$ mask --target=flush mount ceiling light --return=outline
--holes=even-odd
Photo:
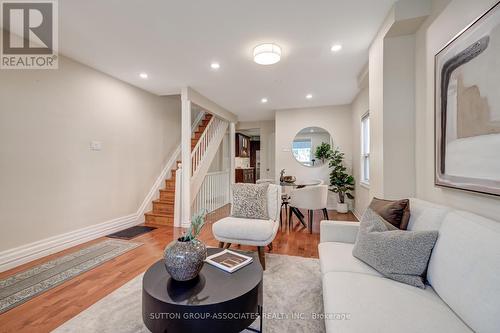
[[[312,99],[313,95],[312,97],[312,94],[308,94],[304,97],[306,97],[306,99]]]
[[[148,77],[148,74],[144,72],[143,72],[139,74],[140,78],[145,79],[149,78]]]
[[[268,101],[268,99],[266,98],[262,98],[261,101],[261,103],[267,103]]]
[[[341,50],[342,49],[342,45],[340,44],[335,44],[331,47],[331,51],[333,52],[337,52]]]
[[[214,63],[211,63],[210,67],[215,70],[219,69],[220,68],[220,64],[216,62],[212,62]]]
[[[253,53],[254,60],[257,64],[266,65],[271,65],[276,63],[280,61],[281,55],[281,48],[277,44],[269,43],[264,44],[260,44],[254,48]]]

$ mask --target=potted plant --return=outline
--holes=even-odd
[[[327,143],[323,142],[318,146],[316,147],[315,154],[314,154],[316,158],[322,161],[323,163],[330,158],[332,152],[331,145]]]
[[[174,280],[181,281],[186,281],[191,280],[197,277],[202,268],[207,255],[206,247],[202,242],[197,239],[205,223],[205,212],[193,216],[190,227],[185,234],[172,242],[165,248],[164,255],[164,260],[167,271]]]
[[[331,153],[329,160],[329,167],[333,169],[330,173],[330,191],[337,193],[339,198],[339,201],[337,205],[337,211],[340,213],[348,213],[348,206],[345,202],[345,197],[350,199],[354,199],[354,197],[351,193],[354,189],[355,181],[352,175],[346,173],[347,168],[343,165],[344,153],[340,152],[338,148],[335,148]]]

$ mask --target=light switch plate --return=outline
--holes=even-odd
[[[90,144],[90,150],[95,151],[101,151],[102,149],[102,143],[99,141],[91,141]]]

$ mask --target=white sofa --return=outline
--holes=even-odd
[[[338,333],[351,332],[417,332],[421,333],[500,332],[500,223],[467,212],[454,210],[417,199],[411,199],[410,203],[411,215],[408,230],[439,230],[439,236],[431,256],[427,273],[428,286],[424,290],[385,278],[369,266],[351,255],[358,229],[360,223],[333,221],[321,221],[319,253],[321,266],[326,331]]]

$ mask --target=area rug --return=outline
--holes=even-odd
[[[314,319],[315,315],[323,312],[320,266],[317,259],[270,254],[266,256],[266,264],[267,268],[264,274],[264,302],[263,306],[264,316],[264,324],[263,331],[267,333],[296,333],[313,332],[318,333],[325,332],[324,319]],[[92,332],[107,333],[146,333],[150,331],[144,326],[142,319],[142,274],[129,282],[76,316],[53,331],[59,333],[88,333]],[[257,322],[250,327],[259,328]],[[250,331],[245,329],[245,333]]]
[[[107,237],[111,238],[115,238],[129,240],[134,238],[138,236],[152,231],[158,228],[154,227],[146,226],[134,226],[117,232],[106,236]]]
[[[72,278],[97,266],[126,252],[135,248],[143,244],[117,240],[105,240],[82,249],[78,251],[47,262],[16,274],[0,281],[0,314]]]

